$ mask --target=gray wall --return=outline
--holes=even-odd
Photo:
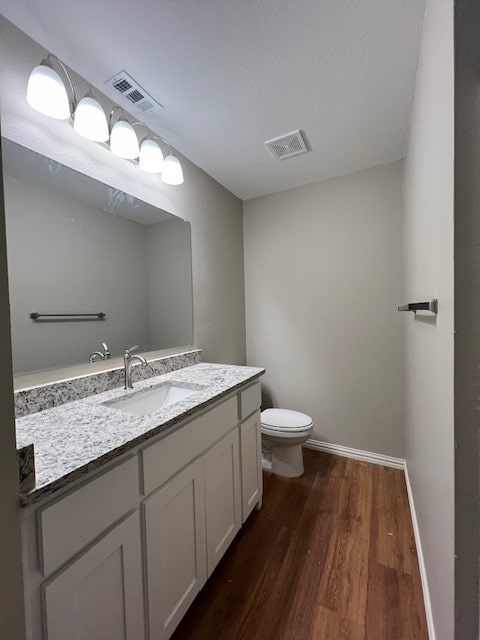
[[[454,624],[454,468],[453,361],[454,355],[453,292],[453,0],[427,0],[421,47],[417,70],[408,141],[404,166],[404,226],[403,230],[404,300],[412,301],[438,297],[439,311],[436,321],[408,315],[405,319],[406,405],[405,427],[407,463],[423,550],[437,640],[452,640]]]
[[[249,201],[244,204],[244,232],[246,288],[247,348],[248,364],[266,366],[265,385],[274,405],[304,411],[315,419],[314,439],[400,457],[404,456],[403,416],[403,358],[402,319],[396,308],[402,299],[401,268],[401,163],[397,162]]]
[[[478,399],[479,395],[480,329],[479,315],[480,307],[480,50],[480,3],[472,0],[464,0],[455,2],[455,245],[455,442],[455,509],[456,513],[455,544],[455,595],[456,609],[455,636],[457,640],[477,640],[479,632],[479,559],[480,555],[479,498],[480,475],[479,470],[479,424]]]
[[[0,157],[0,443],[0,609],[1,615],[0,624],[1,636],[10,640],[24,640],[25,634],[20,517],[20,509],[18,503],[18,466],[16,458],[14,413],[13,402],[12,371],[8,285],[7,263],[5,239],[3,188]]]
[[[0,96],[2,103],[2,130],[5,137],[118,189],[125,191],[168,212],[189,220],[192,226],[193,291],[194,303],[194,343],[203,349],[205,360],[220,362],[245,363],[245,322],[242,223],[242,202],[187,159],[180,156],[184,169],[185,184],[175,187],[164,185],[157,176],[144,173],[100,147],[78,136],[69,124],[47,118],[31,109],[25,100],[25,90],[30,72],[46,54],[45,50],[6,20],[0,16]],[[88,84],[77,75],[72,74],[80,95],[88,89]],[[107,110],[113,104],[102,96],[102,102]],[[169,135],[158,127],[159,133]]]
[[[174,220],[147,227],[148,285],[149,313],[149,329],[151,345],[156,349],[168,348],[174,345],[188,344],[192,340],[185,337],[191,336],[192,328],[192,310],[191,301],[192,295],[191,242],[189,225],[182,221]]]

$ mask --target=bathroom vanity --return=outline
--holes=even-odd
[[[131,391],[115,388],[17,419],[19,446],[33,440],[35,448],[36,484],[33,490],[21,496],[24,509],[24,561],[28,640],[145,640],[167,640],[253,509],[262,505],[262,487],[260,431],[260,378],[264,369],[201,363],[137,382]],[[149,414],[141,414],[142,394],[155,393],[165,399],[172,388],[174,401]],[[141,408],[133,414],[131,400]]]
[[[189,346],[193,341],[192,257],[190,225],[187,221],[5,139],[2,145],[11,308],[17,445],[19,451],[27,640],[165,640],[171,634],[255,506],[261,507],[260,378],[264,369],[202,363],[199,350]],[[129,355],[136,344],[147,360]]]

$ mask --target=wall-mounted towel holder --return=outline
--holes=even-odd
[[[438,298],[431,299],[433,300],[422,302],[410,303],[398,307],[398,311],[411,311],[415,313],[418,311],[425,311],[430,312],[436,314],[438,313]]]
[[[33,320],[37,320],[48,319],[51,321],[74,320],[104,320],[106,316],[105,312],[89,313],[46,313],[30,312],[29,317]]]

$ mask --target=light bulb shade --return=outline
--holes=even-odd
[[[113,154],[126,159],[136,159],[139,155],[139,148],[138,139],[132,126],[125,119],[120,119],[113,125],[110,137],[110,149]]]
[[[165,159],[164,163],[164,167],[162,171],[161,178],[164,183],[171,185],[179,185],[183,183],[184,179],[182,167],[180,161],[176,157],[172,155],[168,155]]]
[[[144,171],[150,173],[158,173],[162,172],[164,165],[164,157],[162,151],[157,143],[148,138],[143,140],[140,146],[139,167]]]
[[[80,100],[75,111],[74,118],[74,129],[80,135],[89,140],[97,142],[106,142],[109,137],[109,133],[107,119],[101,105],[92,97],[87,95]]]
[[[44,115],[57,119],[68,119],[71,115],[68,95],[63,82],[58,73],[50,67],[42,63],[33,69],[30,75],[27,88],[27,101],[30,106]]]

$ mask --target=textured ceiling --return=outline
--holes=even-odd
[[[227,188],[244,200],[396,160],[403,156],[425,0],[102,0],[14,0],[0,0],[0,13],[117,102],[115,92],[104,88],[103,82],[124,68],[166,108],[142,120]],[[312,152],[281,161],[273,159],[265,147],[264,141],[299,128],[305,130]]]

